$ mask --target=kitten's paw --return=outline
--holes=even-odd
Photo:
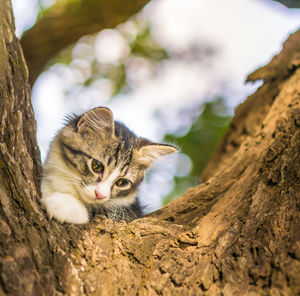
[[[89,219],[87,208],[77,199],[71,195],[58,192],[56,192],[46,197],[42,197],[42,202],[45,206],[49,217],[51,218],[53,217],[61,222],[65,222],[79,224],[88,223]]]

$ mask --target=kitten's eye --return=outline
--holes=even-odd
[[[124,187],[130,185],[130,181],[126,179],[122,178],[118,179],[115,183],[116,186],[120,187]]]
[[[97,173],[103,173],[104,169],[104,167],[102,163],[97,160],[93,159],[91,165],[93,171]]]

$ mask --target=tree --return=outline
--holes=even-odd
[[[282,52],[267,65],[249,76],[248,81],[263,79],[265,83],[237,109],[229,130],[215,155],[202,175],[203,184],[189,190],[180,198],[147,217],[129,223],[112,221],[103,217],[97,217],[90,223],[84,226],[60,224],[53,220],[49,221],[39,203],[40,197],[38,182],[41,171],[38,148],[35,137],[35,121],[30,100],[30,91],[27,68],[19,42],[14,34],[13,18],[9,1],[1,0],[0,28],[2,37],[0,41],[1,62],[0,71],[1,91],[0,162],[1,169],[0,180],[0,239],[0,295],[202,295],[298,295],[300,291],[300,143],[300,71],[299,67],[300,31],[292,35],[284,45]]]
[[[58,2],[42,14],[44,14],[31,29],[24,33],[21,40],[22,47],[27,61],[30,66],[30,82],[32,86],[37,78],[42,71],[47,63],[53,56],[66,47],[76,42],[81,36],[98,32],[105,28],[111,28],[126,20],[133,14],[138,11],[151,0],[140,0],[132,2],[125,2],[121,0],[116,0],[106,1],[100,0],[72,1],[64,0]]]

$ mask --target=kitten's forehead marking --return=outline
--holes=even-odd
[[[119,159],[119,155],[121,147],[121,142],[119,142],[117,147],[115,151],[114,157],[115,161],[115,166],[117,166]]]
[[[133,154],[133,150],[129,150],[131,151],[127,154],[127,156],[124,161],[120,169],[120,170],[123,175],[126,175],[132,162]]]

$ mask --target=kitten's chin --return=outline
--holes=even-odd
[[[117,198],[111,198],[106,202],[104,206],[108,208],[113,209],[121,207],[128,207],[132,205],[135,202],[136,198],[136,193],[133,193],[125,197]]]

